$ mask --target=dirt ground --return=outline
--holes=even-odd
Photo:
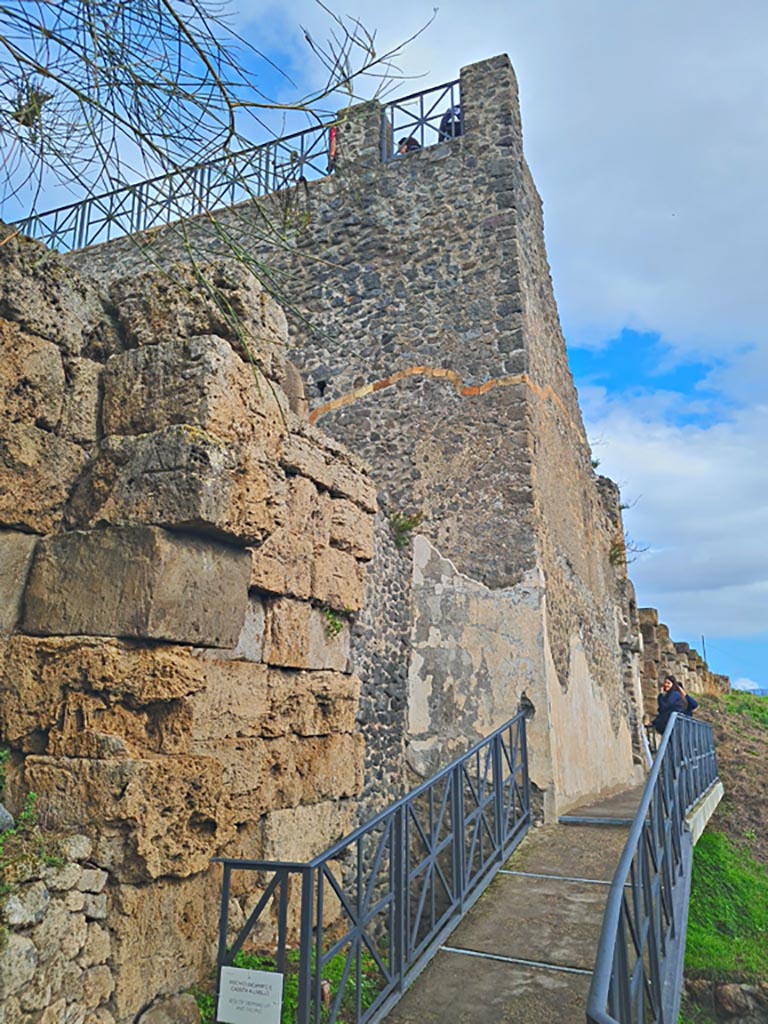
[[[758,725],[743,713],[728,713],[724,698],[702,696],[695,718],[713,725],[719,773],[725,794],[709,825],[711,829],[725,833],[737,847],[749,850],[755,859],[768,868],[768,727]],[[768,706],[768,698],[752,698],[765,702]]]

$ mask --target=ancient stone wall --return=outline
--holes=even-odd
[[[112,939],[105,922],[107,915],[107,872],[88,865],[92,850],[91,840],[85,835],[74,835],[61,840],[42,857],[32,854],[3,866],[0,875],[4,890],[12,889],[2,900],[2,929],[0,935],[0,1019],[8,1022],[88,1020],[89,1024],[110,1024],[115,1019],[106,1006],[116,986],[111,965]]]
[[[643,641],[642,686],[645,712],[653,716],[657,710],[657,695],[664,676],[669,673],[675,676],[685,689],[695,694],[719,694],[730,691],[730,682],[728,677],[711,672],[701,655],[686,643],[677,643],[671,639],[668,627],[660,622],[657,610],[652,608],[640,608],[639,619]]]
[[[0,249],[0,450],[0,570],[2,606],[0,645],[0,743],[10,749],[4,800],[16,814],[31,791],[47,830],[88,832],[88,866],[100,877],[113,986],[99,1002],[87,984],[73,1022],[98,1009],[101,1024],[131,1022],[156,996],[198,981],[212,965],[220,879],[213,856],[305,860],[356,825],[364,770],[364,739],[359,729],[361,682],[350,668],[353,621],[364,600],[366,566],[374,555],[375,490],[359,459],[308,423],[300,382],[285,358],[286,327],[283,313],[246,274],[220,263],[206,271],[229,296],[238,318],[230,322],[205,300],[205,288],[186,270],[117,281],[108,300],[39,244],[7,237]],[[48,884],[44,878],[19,878],[0,915],[10,925],[17,904],[29,907]],[[14,945],[34,956],[38,923],[33,916],[15,922]],[[373,744],[379,758],[397,755],[395,714],[380,725],[394,734]],[[382,639],[381,657],[389,657],[397,630]],[[235,892],[231,922],[245,919]],[[85,972],[103,961],[82,962],[73,945],[73,958]],[[392,584],[390,605],[402,604],[403,594]],[[375,726],[381,702],[365,711]],[[379,701],[369,677],[366,701]],[[25,995],[35,1024],[39,1005]],[[64,897],[72,914],[80,897]]]
[[[637,623],[626,581],[618,496],[595,477],[558,320],[544,248],[540,200],[524,160],[516,81],[506,56],[461,70],[463,136],[382,164],[380,105],[371,102],[346,113],[339,127],[336,173],[301,190],[308,223],[286,222],[282,247],[269,246],[250,202],[220,215],[216,234],[202,221],[185,222],[182,236],[203,260],[220,254],[227,234],[252,254],[268,259],[299,316],[292,321],[292,357],[305,381],[312,419],[370,462],[384,511],[422,517],[414,563],[414,651],[408,674],[409,758],[426,771],[513,714],[523,699],[530,711],[533,779],[547,795],[550,815],[602,790],[633,782],[641,759]],[[131,241],[113,243],[71,257],[107,283],[149,248],[154,259],[167,259],[180,245],[181,230],[172,226]],[[281,199],[265,204],[277,221]],[[600,735],[600,758],[595,758],[594,735]]]

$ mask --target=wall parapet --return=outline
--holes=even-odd
[[[639,608],[638,613],[643,645],[641,676],[645,713],[656,715],[658,690],[664,675],[669,673],[675,676],[685,689],[694,693],[717,694],[729,692],[731,683],[728,677],[711,672],[704,658],[687,643],[673,641],[667,626],[659,620],[659,612],[653,608]]]

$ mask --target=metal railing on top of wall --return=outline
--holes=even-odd
[[[463,134],[463,121],[460,91],[460,79],[392,101],[382,108],[381,159],[385,162],[408,153],[450,140]]]
[[[163,175],[28,218],[16,224],[20,231],[63,251],[84,248],[130,234],[163,226],[177,220],[230,207],[254,197],[278,192],[327,175],[332,170],[331,125],[321,125],[280,139],[223,156],[214,160]]]
[[[337,127],[331,122],[206,162],[140,182],[27,218],[15,225],[20,231],[63,251],[82,249],[127,235],[164,226],[174,221],[230,207],[252,198],[272,194],[324,176],[334,171]],[[460,136],[463,130],[460,100],[460,84],[458,80],[389,102],[382,110],[381,154],[384,162],[399,154],[394,139],[409,138],[418,149]]]
[[[676,1024],[681,991],[693,842],[685,827],[685,814],[716,784],[718,776],[711,726],[677,714],[670,718],[651,769],[641,802],[616,872],[608,899],[587,1006],[587,1021],[592,1024]]]
[[[522,712],[443,770],[308,864],[218,859],[223,867],[218,963],[220,987],[223,968],[243,965],[242,952],[250,948],[269,954],[268,968],[285,976],[284,999],[291,979],[296,1024],[332,1024],[340,1020],[364,1024],[380,1021],[486,887],[529,829],[530,818],[525,721]],[[253,895],[253,910],[234,938],[230,934],[231,898],[234,890],[243,898],[249,882],[259,895]]]

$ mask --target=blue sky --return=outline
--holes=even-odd
[[[584,417],[599,471],[617,480],[623,492],[626,530],[639,550],[630,570],[640,605],[655,606],[675,639],[700,649],[703,634],[711,668],[745,684],[768,689],[768,469],[764,439],[768,434],[766,301],[768,274],[768,50],[768,4],[759,0],[562,0],[445,0],[428,28],[406,47],[398,62],[405,77],[400,93],[452,80],[462,66],[503,52],[510,55],[520,86],[525,152],[544,203],[546,240],[555,291]],[[293,75],[293,86],[260,64],[257,85],[282,101],[321,87],[325,74],[309,52],[303,29],[322,42],[334,26],[314,0],[242,0],[232,9],[233,26]],[[348,0],[338,9],[376,30],[379,53],[408,37],[433,18],[432,0]],[[375,82],[361,84],[360,95],[372,95]]]

